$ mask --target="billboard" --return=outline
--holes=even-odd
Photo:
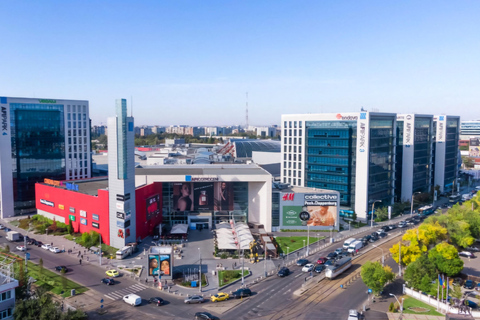
[[[161,195],[157,194],[153,196],[146,199],[146,219],[147,221],[151,219],[153,217],[160,213],[160,196]]]
[[[294,204],[298,205],[282,205],[282,225],[286,227],[298,227],[302,226],[325,227],[337,226],[339,213],[338,208],[339,197],[338,194],[332,193],[314,193],[310,194],[298,194],[296,195]],[[308,212],[309,216],[308,221],[302,221],[299,217],[300,213],[304,211]],[[282,201],[284,204],[286,201]]]
[[[181,183],[173,183],[173,205],[175,211],[229,211],[234,209],[233,184],[230,182],[185,182]]]
[[[172,276],[172,271],[171,254],[150,254],[148,257],[148,276],[158,276],[160,277],[165,276]]]

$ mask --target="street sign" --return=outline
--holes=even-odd
[[[101,299],[100,302],[103,303],[104,303],[104,299]]]
[[[372,293],[372,289],[368,289],[368,293]]]

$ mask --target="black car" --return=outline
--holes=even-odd
[[[396,229],[397,227],[398,226],[391,224],[393,225],[390,225],[388,226],[390,230]]]
[[[163,305],[165,301],[162,298],[158,297],[153,297],[149,299],[148,303],[152,303],[158,305],[156,306],[160,306]]]
[[[315,272],[317,273],[321,273],[325,268],[325,266],[323,265],[316,265],[314,269]]]
[[[278,271],[277,276],[282,277],[288,276],[290,274],[290,270],[287,267],[283,267]]]
[[[389,226],[384,226],[379,229],[383,230],[383,232],[387,232],[391,230],[390,229]]]
[[[27,244],[30,245],[36,245],[36,240],[32,238],[31,238],[27,240]]]
[[[296,265],[299,266],[303,266],[309,263],[310,262],[306,259],[299,259],[298,261],[297,259]]]
[[[383,238],[387,236],[387,233],[383,232],[379,234],[379,238]]]
[[[65,273],[66,272],[68,271],[68,268],[65,266],[55,266],[55,270],[59,272],[62,272],[63,269]]]
[[[331,252],[325,257],[330,260],[331,259],[335,259],[337,257],[337,253],[335,252]]]
[[[474,284],[473,280],[466,280],[463,286],[466,289],[474,289],[475,287],[475,282]]]
[[[364,243],[369,241],[372,237],[371,235],[367,235],[362,238],[362,242],[364,242]]]
[[[242,288],[235,291],[231,294],[232,297],[236,299],[246,297],[251,296],[252,293],[250,289],[248,288]]]
[[[324,266],[329,266],[334,264],[334,261],[332,260],[327,260],[324,264]]]
[[[41,247],[43,244],[44,243],[40,241],[36,241],[35,245],[37,245],[37,247]]]
[[[194,320],[219,320],[221,319],[215,316],[214,316],[207,312],[196,312],[195,315]]]
[[[378,238],[378,233],[377,232],[373,232],[372,234],[371,232],[371,237],[374,238]]]
[[[113,279],[109,278],[103,278],[102,280],[101,278],[101,283],[103,283],[107,285],[114,285],[115,283]]]

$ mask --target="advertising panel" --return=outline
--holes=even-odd
[[[298,199],[297,203],[303,200],[303,205],[292,206],[284,205],[283,208],[282,225],[286,227],[293,226],[291,227],[300,226],[329,227],[337,225],[338,215],[338,203],[339,199],[337,194],[327,193],[324,194],[320,193],[314,194],[304,194],[302,200],[300,197],[302,196],[297,194]],[[300,216],[302,212],[309,213],[303,215],[306,217],[302,223]]]
[[[308,226],[332,226],[336,225],[338,213],[337,206],[332,206],[325,205],[321,206],[307,206],[307,210],[310,214],[310,218],[307,223]]]
[[[283,219],[282,224],[285,226],[302,226],[302,222],[299,217],[299,215],[302,210],[302,206],[284,206],[283,209]]]
[[[146,217],[147,221],[151,219],[153,217],[160,213],[160,196],[161,195],[158,194],[146,199],[146,211],[147,209]]]
[[[99,229],[99,223],[95,222],[92,222],[92,227]]]
[[[233,184],[228,182],[185,182],[181,183],[173,183],[173,201],[175,211],[206,211],[210,210],[221,211],[228,211],[233,210],[234,205],[233,188]]]
[[[82,219],[81,217],[80,222],[82,225],[87,225],[87,219],[83,218]]]
[[[80,216],[83,217],[87,217],[87,212],[83,210],[80,210]]]
[[[96,214],[92,214],[92,220],[99,221],[99,216]]]
[[[150,254],[148,258],[148,275],[151,276],[170,276],[172,273],[171,255],[169,254]]]

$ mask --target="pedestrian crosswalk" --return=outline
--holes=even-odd
[[[106,297],[112,300],[116,300],[121,299],[126,295],[144,290],[148,288],[147,286],[140,284],[136,284],[127,288],[119,290],[114,291],[108,294],[105,294]]]

